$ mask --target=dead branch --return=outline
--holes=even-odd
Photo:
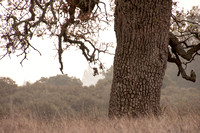
[[[15,53],[16,51],[20,51],[20,54],[17,55],[20,56],[24,55],[21,63],[27,58],[28,50],[31,49],[36,50],[41,56],[41,53],[29,42],[35,34],[38,38],[48,34],[51,36],[49,37],[56,36],[58,39],[58,58],[60,65],[60,70],[63,74],[63,67],[62,54],[64,50],[63,47],[63,43],[67,43],[71,45],[68,46],[78,46],[81,51],[88,62],[94,62],[94,64],[98,62],[101,68],[103,68],[98,55],[102,52],[107,52],[107,46],[105,50],[97,47],[95,41],[91,38],[94,36],[101,30],[100,22],[106,22],[108,25],[108,14],[106,9],[105,12],[101,11],[99,4],[103,4],[105,8],[105,3],[98,0],[94,0],[93,3],[89,3],[85,5],[85,3],[80,4],[76,2],[74,4],[76,5],[70,5],[74,2],[71,0],[63,1],[55,0],[43,1],[33,0],[27,1],[19,0],[21,1],[14,0],[8,8],[2,5],[5,11],[5,12],[1,14],[5,17],[0,19],[5,24],[0,28],[5,29],[0,31],[1,37],[6,43],[2,46],[0,48],[4,49],[5,53],[1,55],[0,59],[8,55]],[[75,7],[71,13],[70,11],[70,6]],[[72,16],[73,21],[70,20]]]
[[[195,53],[200,50],[200,43],[191,47],[187,47],[190,48],[186,51],[182,45],[184,43],[186,43],[186,41],[179,42],[178,38],[172,33],[170,31],[169,36],[169,45],[175,50],[177,54],[188,61],[190,61]]]
[[[173,57],[172,56],[172,55],[169,51],[168,54],[168,62],[175,63],[177,66],[179,71],[177,76],[179,76],[181,73],[182,78],[186,79],[187,80],[194,82],[196,81],[196,75],[194,71],[192,69],[190,75],[191,76],[188,76],[182,66],[182,63],[178,57],[179,56]]]

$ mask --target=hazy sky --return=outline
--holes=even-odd
[[[33,38],[33,42],[36,48],[38,48],[42,54],[42,56],[39,55],[36,51],[32,50],[30,54],[28,54],[28,60],[23,61],[23,66],[20,65],[20,60],[21,62],[22,57],[16,57],[15,55],[11,56],[11,58],[8,57],[1,60],[0,61],[0,77],[9,77],[13,79],[17,84],[21,85],[26,81],[33,82],[40,79],[40,77],[47,77],[56,75],[61,73],[59,69],[60,66],[58,62],[57,52],[54,47],[53,40],[47,39],[43,40],[39,38]],[[82,56],[81,52],[75,49],[76,48],[71,48],[70,50],[65,52],[63,55],[64,69],[64,73],[68,74],[70,76],[74,76],[81,79],[84,71],[88,66],[86,59]],[[199,5],[200,7],[200,0],[176,0],[180,2],[180,4],[179,2],[180,7],[185,7],[183,8],[189,9],[194,5]],[[114,39],[115,37],[114,32],[108,31],[107,30],[102,38],[106,40],[107,42],[116,40]],[[113,56],[102,56],[102,60],[107,68],[111,65],[113,60]]]

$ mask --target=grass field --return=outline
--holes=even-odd
[[[59,119],[52,119],[48,121],[41,120],[32,116],[33,115],[26,116],[18,114],[12,115],[6,118],[2,118],[0,121],[0,132],[3,133],[200,133],[200,115],[195,113],[191,110],[188,109],[188,112],[183,114],[180,113],[181,110],[171,108],[164,111],[163,115],[158,118],[151,117],[147,118],[141,118],[128,120],[126,119],[110,120],[107,118],[103,118],[91,119],[87,117],[75,118],[68,118],[62,117]]]
[[[175,85],[169,86],[169,85],[161,89],[161,105],[163,113],[160,117],[156,118],[154,117],[131,119],[123,119],[111,120],[107,118],[108,109],[110,94],[111,81],[106,78],[100,82],[95,86],[86,87],[82,86],[81,81],[76,79],[70,78],[65,75],[63,76],[58,76],[42,80],[33,84],[28,84],[24,86],[19,86],[9,83],[13,83],[11,79],[0,80],[1,84],[0,91],[0,133],[200,133],[200,88],[183,88]],[[43,84],[43,80],[47,82]]]

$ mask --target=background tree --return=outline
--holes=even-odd
[[[17,86],[13,80],[7,77],[0,77],[0,119],[3,116],[8,114],[11,113],[12,106],[8,106],[8,104],[12,104],[12,98],[10,96],[14,94],[17,90]]]
[[[7,77],[0,77],[0,93],[1,91],[0,95],[1,97],[4,96],[14,93],[15,90],[17,86],[15,82],[16,81],[14,81],[11,79]]]
[[[60,75],[49,77],[51,78],[46,78],[42,77],[40,80],[36,81],[36,85],[37,83],[40,84],[48,84],[58,86],[62,86],[66,85],[70,86],[73,85],[82,86],[82,81],[81,83],[80,79],[75,79],[77,78],[70,77],[66,74],[62,75]]]

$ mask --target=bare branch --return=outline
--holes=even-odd
[[[170,52],[168,52],[168,62],[171,62],[176,64],[179,70],[178,75],[178,77],[180,73],[182,75],[182,79],[183,78],[190,81],[195,82],[196,80],[196,75],[194,71],[192,69],[190,75],[191,76],[188,76],[182,66],[182,64],[179,58],[175,57],[176,58],[172,57],[172,56]]]
[[[192,59],[193,55],[194,54],[198,51],[200,50],[200,43],[192,47],[189,47],[191,48],[187,51],[185,51],[181,44],[182,44],[174,34],[170,32],[169,34],[169,38],[170,42],[169,40],[169,45],[176,51],[178,55],[185,59],[189,61]]]

